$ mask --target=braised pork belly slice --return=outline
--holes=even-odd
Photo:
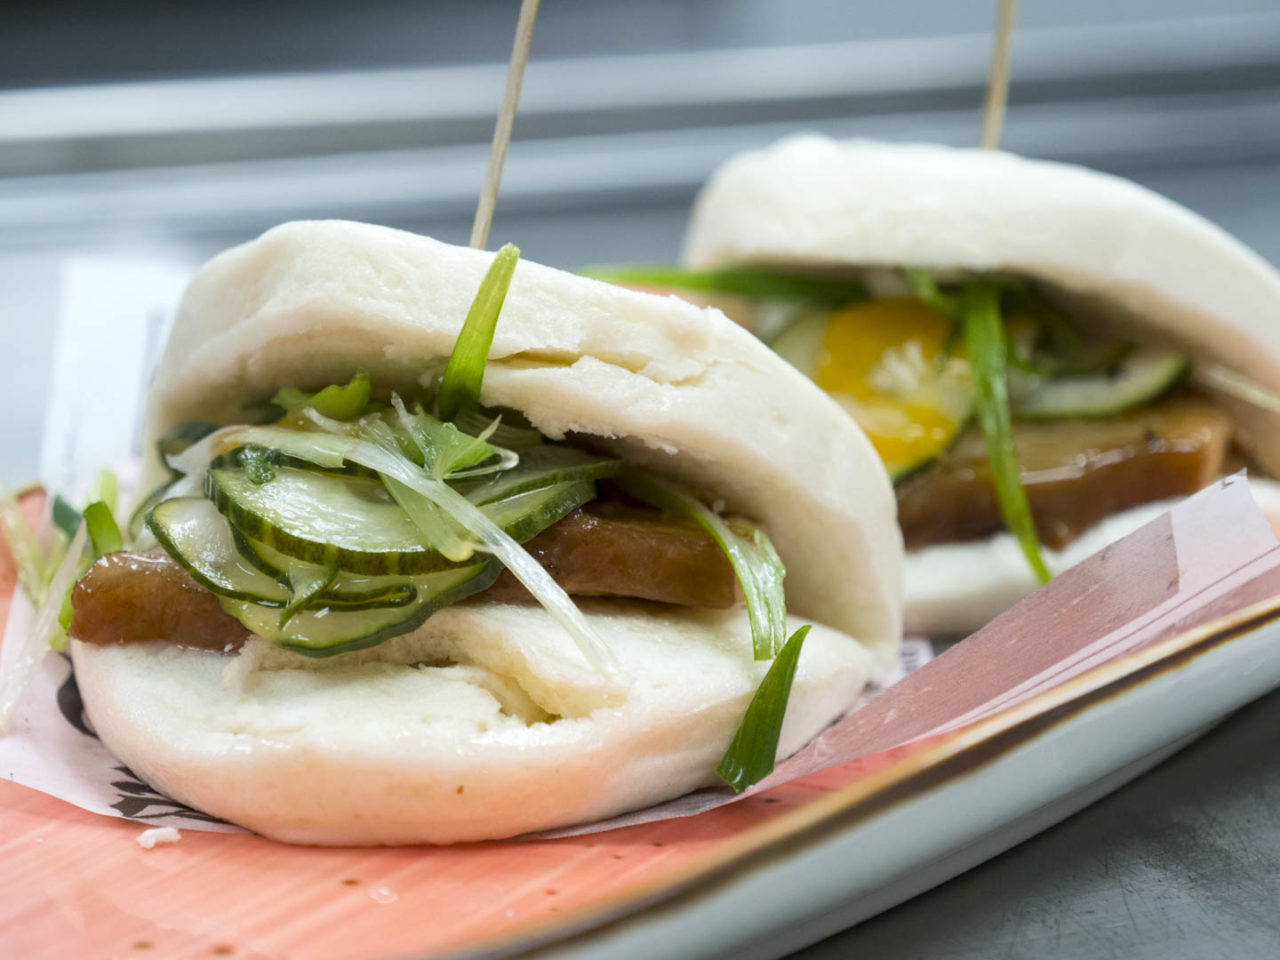
[[[1232,426],[1229,417],[1206,400],[1190,395],[1176,395],[1162,402],[1105,419],[1015,423],[1014,436],[1021,476],[1041,542],[1054,549],[1063,547],[1105,516],[1148,502],[1194,493],[1221,475],[1230,445]],[[943,458],[902,483],[897,490],[899,518],[908,548],[983,538],[1004,528],[982,436],[971,427]]]
[[[223,611],[217,597],[194,581],[179,564],[163,553],[139,553],[124,550],[98,559],[72,590],[73,619],[67,634],[86,643],[109,644],[162,640],[205,649],[226,651],[238,648],[249,635],[239,621]]]
[[[695,525],[662,515],[659,511],[601,502],[586,510],[578,509],[524,545],[571,596],[626,597],[689,606],[728,608],[737,600],[733,569],[712,538]],[[235,650],[249,634],[237,619],[224,612],[217,597],[192,579],[180,565],[166,554],[120,551],[97,560],[71,593],[74,617],[68,634],[86,643],[107,644],[161,640],[212,650]],[[478,598],[505,602],[531,599],[520,583],[505,570],[496,583]]]
[[[714,540],[696,525],[646,508],[638,508],[611,501],[597,501],[572,513],[525,544],[526,549],[570,595],[584,597],[627,597],[686,606],[728,608],[736,602],[736,582],[732,567]],[[533,599],[509,571],[504,571],[485,597],[506,600],[529,600]]]

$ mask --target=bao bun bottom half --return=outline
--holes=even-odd
[[[1111,333],[1144,341],[1172,343],[1200,361],[1216,362],[1280,394],[1280,273],[1257,254],[1203,217],[1131,181],[1074,165],[1022,158],[1008,153],[919,143],[888,143],[799,135],[730,158],[716,171],[695,202],[682,259],[696,269],[754,264],[835,271],[864,271],[873,282],[887,268],[924,267],[948,277],[987,273],[1034,279],[1065,306]],[[962,636],[988,621],[1036,586],[1011,536],[1002,533],[988,540],[912,550],[907,556],[905,623],[908,631]],[[1241,442],[1271,476],[1280,476],[1280,414],[1204,388],[1235,420]],[[1062,554],[1046,557],[1051,566],[1061,570],[1130,531],[1151,510],[1138,508],[1100,523]],[[1280,518],[1275,497],[1262,492],[1269,515]],[[1272,485],[1254,483],[1255,493]]]
[[[143,778],[174,798],[284,841],[319,844],[446,843],[497,838],[594,820],[643,807],[715,782],[714,769],[768,664],[754,661],[746,612],[682,609],[634,601],[583,601],[580,608],[620,662],[614,676],[589,669],[569,637],[538,607],[471,600],[439,612],[416,631],[365,651],[316,660],[251,641],[233,658],[154,641],[100,649],[74,641],[71,649],[89,717],[106,745]],[[717,311],[621,289],[523,261],[517,267],[490,354],[481,401],[519,410],[549,437],[578,436],[690,485],[709,501],[756,521],[771,535],[787,567],[789,628],[815,623],[801,657],[778,755],[791,753],[849,707],[867,682],[892,663],[901,635],[902,546],[890,483],[866,438],[829,397]],[[196,275],[184,298],[148,404],[149,437],[191,417],[237,423],[244,405],[288,383],[312,388],[366,368],[375,382],[404,391],[419,389],[440,373],[492,255],[385,228],[342,222],[289,223],[215,258]]]

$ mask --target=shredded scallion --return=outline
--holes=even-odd
[[[955,297],[942,292],[931,272],[921,268],[906,268],[904,272],[908,282],[916,297],[940,312],[953,316],[958,312],[959,306]]]
[[[978,281],[967,286],[962,299],[962,319],[968,356],[973,372],[976,412],[988,455],[993,484],[1005,525],[1014,535],[1034,572],[1041,582],[1047,582],[1051,576],[1044,562],[1025,490],[1022,484],[1017,452],[1014,444],[1007,380],[1007,348],[999,302],[1000,288],[992,282]]]
[[[0,483],[0,527],[12,555],[22,590],[33,604],[39,604],[44,594],[46,562],[35,535],[27,523],[17,496],[7,485]]]
[[[87,502],[101,501],[113,515],[116,509],[119,490],[119,482],[114,472],[105,469],[98,472],[86,498]]]
[[[123,549],[123,539],[109,507],[105,501],[98,500],[88,505],[84,512],[84,521],[94,557],[98,558]]]
[[[691,494],[669,482],[639,470],[625,470],[617,480],[626,492],[653,506],[683,515],[693,520],[713,538],[729,560],[742,589],[751,625],[754,653],[756,660],[769,660],[781,649],[785,632],[785,597],[783,586],[785,570],[777,553],[763,531],[753,529],[751,541],[738,536],[726,521]]]
[[[514,467],[518,462],[519,456],[509,451],[500,451],[487,441],[499,426],[496,420],[476,437],[459,430],[453,423],[440,421],[426,413],[418,406],[412,411],[408,410],[398,395],[393,395],[392,403],[397,415],[397,421],[410,442],[416,454],[412,459],[421,461],[423,467],[436,479],[452,479],[464,476],[478,476]]]
[[[1197,362],[1193,369],[1193,378],[1200,383],[1260,409],[1275,413],[1280,413],[1280,395],[1265,387],[1248,377],[1220,364],[1204,362]]]
[[[456,341],[445,369],[437,399],[437,408],[442,419],[451,420],[461,410],[479,404],[482,381],[496,326],[520,253],[516,246],[508,243],[498,251],[483,280]]]
[[[785,567],[765,532],[752,527],[750,541],[739,535],[723,518],[677,485],[637,469],[626,469],[616,480],[627,493],[655,507],[686,516],[705,529],[729,559],[742,590],[751,627],[755,660],[775,659],[758,688],[727,751],[717,767],[717,772],[735,792],[742,792],[772,771],[791,687],[801,647],[809,628],[803,626],[784,644],[786,613],[783,583]]]
[[[309,565],[295,565],[295,569],[291,570],[288,577],[290,593],[290,598],[280,617],[280,629],[284,628],[294,615],[302,610],[323,591],[327,589],[334,581],[338,572],[336,567],[313,567]]]
[[[479,408],[461,410],[451,422],[463,432],[476,436],[488,434],[485,438],[500,448],[518,451],[539,446],[545,442],[541,433],[527,424],[523,417],[513,411],[485,411]]]
[[[11,653],[6,644],[4,660],[5,669],[0,679],[0,735],[7,732],[13,711],[27,688],[44,656],[57,644],[65,641],[65,636],[59,623],[59,617],[67,595],[79,576],[87,535],[83,525],[73,537],[68,550],[52,578],[38,607],[34,623],[30,631],[19,633],[15,648]]]
[[[51,518],[54,526],[68,538],[72,537],[82,521],[82,516],[75,508],[59,494],[55,494],[51,510]]]
[[[337,420],[346,421],[354,420],[364,415],[370,406],[371,384],[368,373],[360,369],[346,385],[331,384],[313,394],[307,394],[295,387],[286,387],[278,391],[271,401],[274,405],[290,413],[297,413],[306,408],[312,408],[324,416]]]
[[[810,627],[806,625],[796,630],[782,648],[758,687],[728,748],[717,766],[717,773],[736,793],[740,793],[769,775],[773,770],[783,722],[801,650]]]

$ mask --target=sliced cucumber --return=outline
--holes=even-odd
[[[206,483],[208,495],[235,527],[247,537],[293,557],[324,567],[334,566],[351,572],[381,575],[423,573],[452,565],[427,545],[379,479],[339,476],[319,471],[279,466],[272,481],[256,484],[241,468],[210,469]]]
[[[170,481],[157,486],[140,502],[131,515],[127,525],[127,532],[131,543],[136,543],[146,529],[148,518],[155,507],[166,499],[174,482]]]
[[[1040,380],[1009,374],[1012,411],[1015,419],[1040,420],[1067,418],[1105,418],[1153,401],[1175,386],[1189,370],[1190,362],[1186,355],[1162,348],[1135,348],[1110,372],[1094,375]]]
[[[257,604],[235,600],[222,600],[223,608],[253,633],[279,646],[312,656],[326,656],[373,646],[395,636],[414,630],[439,609],[457,602],[492,585],[502,568],[497,562],[487,561],[436,573],[417,579],[418,591],[414,601],[406,606],[356,611],[325,607],[302,610],[282,625],[280,612]]]
[[[620,459],[603,457],[573,448],[560,446],[542,446],[525,450],[521,453],[519,465],[492,478],[471,483],[461,482],[455,486],[474,503],[481,506],[554,484],[599,480],[617,475],[623,465]]]
[[[326,605],[349,610],[404,606],[416,597],[416,582],[406,577],[368,577],[340,572],[333,576],[325,568],[275,554],[283,562],[277,567],[264,562],[259,552],[270,548],[251,544],[238,534],[210,501],[203,498],[181,498],[164,501],[155,508],[148,520],[148,526],[169,555],[189,572],[198,583],[222,597],[247,601],[274,608],[301,605]]]
[[[830,315],[824,311],[808,313],[791,322],[775,337],[769,342],[769,346],[780,356],[798,370],[811,378],[815,376],[818,366],[818,360]]]
[[[376,472],[362,466],[343,461],[337,463],[330,461],[322,465],[298,455],[305,452],[304,440],[296,440],[282,448],[274,446],[270,447],[255,443],[242,444],[214,458],[209,465],[209,469],[234,468],[246,468],[271,471],[278,466],[286,466],[300,469],[334,474],[340,476],[362,476],[376,478]],[[322,438],[322,442],[330,440],[326,435],[308,433],[300,431],[287,431],[302,438],[317,436]],[[325,450],[333,444],[326,444]]]
[[[375,576],[339,571],[333,581],[317,598],[320,603],[350,609],[361,609],[380,606],[397,606],[411,602],[415,594],[413,579],[403,576]],[[251,565],[284,583],[293,584],[313,582],[326,568],[290,557],[263,543],[251,541],[233,529],[240,551]]]
[[[291,598],[289,588],[278,579],[251,565],[237,547],[230,525],[211,502],[204,498],[177,498],[163,501],[154,508],[147,519],[147,526],[170,556],[188,571],[195,581],[220,596],[280,608],[286,606]]]
[[[258,543],[278,553],[324,568],[333,566],[346,573],[380,576],[422,574],[454,566],[444,556],[427,546],[410,520],[380,481],[280,466],[270,482],[255,483],[244,470],[229,468],[210,470],[206,481],[209,496],[234,527],[253,543],[251,552],[263,559]],[[542,484],[555,474],[577,478],[528,490],[531,475],[508,484],[484,484],[487,491],[481,509],[514,539],[525,541],[594,496],[594,484],[582,477],[616,469],[616,461],[605,461],[585,455],[591,464],[567,468],[563,462],[538,474]],[[267,558],[256,567],[281,568],[280,560]]]
[[[595,497],[594,483],[578,479],[522,493],[483,505],[480,510],[484,513],[517,542],[524,543]]]

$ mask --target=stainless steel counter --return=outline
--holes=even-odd
[[[1280,692],[1244,709],[1189,748],[1106,799],[984,865],[851,930],[793,955],[794,960],[830,960],[852,957],[988,960],[1051,957],[1061,960],[1091,960],[1114,957],[1129,960],[1271,960],[1280,955],[1280,756]]]

